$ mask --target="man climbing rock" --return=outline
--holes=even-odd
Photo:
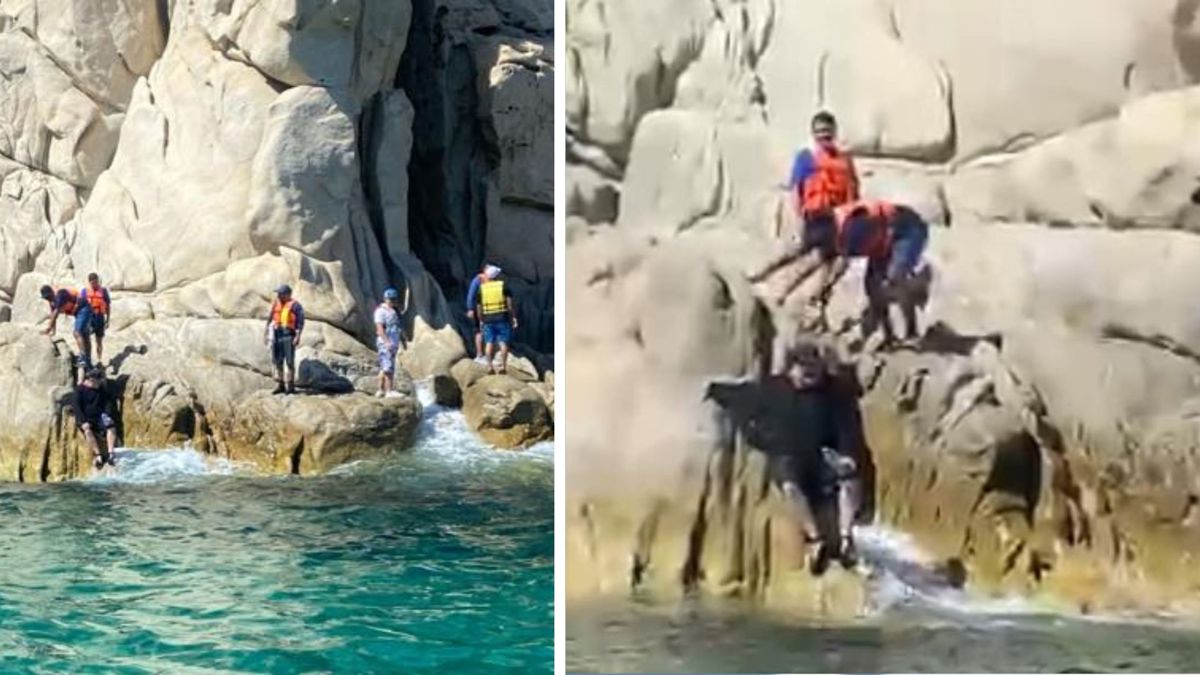
[[[817,296],[823,306],[827,302],[833,287],[845,273],[851,258],[862,257],[868,260],[864,283],[868,306],[863,324],[864,341],[872,332],[877,324],[883,328],[885,348],[896,342],[889,314],[890,303],[894,301],[900,305],[905,323],[905,340],[917,339],[916,309],[923,285],[915,272],[928,243],[929,231],[927,223],[912,208],[883,201],[862,201],[838,207],[835,212],[834,227],[820,235],[818,246],[830,270]]]
[[[823,574],[831,560],[838,559],[846,569],[855,566],[858,559],[851,530],[861,503],[860,458],[866,455],[856,398],[836,386],[830,368],[831,358],[822,354],[819,345],[804,341],[785,353],[783,373],[753,381],[711,382],[705,396],[714,401],[727,413],[734,429],[742,433],[749,443],[768,454],[772,475],[795,512],[804,540],[810,546],[809,567],[813,574]]]
[[[760,269],[747,276],[751,282],[758,283],[792,262],[800,261],[796,276],[776,300],[781,305],[820,265],[821,260],[815,253],[819,240],[816,235],[832,226],[836,207],[859,200],[859,180],[849,151],[838,144],[836,119],[830,112],[822,111],[814,115],[811,124],[813,146],[797,153],[788,185],[790,202],[801,226],[799,239]]]
[[[77,426],[84,435],[92,454],[94,467],[100,469],[107,465],[115,466],[116,426],[113,415],[113,400],[105,384],[103,372],[99,367],[90,367],[86,373],[84,378],[76,388],[71,401],[72,410]],[[106,436],[106,443],[104,447],[100,446],[97,435],[102,430]]]
[[[384,300],[376,309],[373,316],[376,329],[376,343],[380,370],[379,377],[379,388],[375,395],[381,397],[394,394],[394,376],[398,352],[405,346],[401,316],[408,311],[409,293],[405,288],[402,306],[400,292],[394,287],[385,290],[383,296]]]
[[[517,328],[518,323],[515,313],[515,308],[510,289],[500,277],[501,269],[490,265],[485,274],[486,280],[480,285],[478,303],[475,309],[482,323],[482,337],[485,344],[485,358],[489,372],[496,373],[493,363],[495,348],[499,344],[500,356],[499,374],[506,374],[507,359],[513,330]]]
[[[60,315],[75,317],[79,308],[79,295],[76,291],[65,288],[56,289],[48,285],[43,285],[40,290],[41,297],[49,303],[51,313],[48,326],[43,333],[49,336],[55,336],[57,327],[57,320]],[[77,347],[81,355],[86,351],[85,337],[77,329],[73,331]]]
[[[103,340],[111,317],[111,299],[108,289],[100,285],[98,273],[92,272],[87,277],[88,284],[78,294],[75,332],[82,337],[83,346],[80,359],[82,367],[89,367],[92,363],[92,353],[89,336],[95,337],[95,365],[103,368]]]
[[[489,274],[494,276],[499,273],[499,268],[489,264],[485,264],[482,269],[472,280],[469,286],[466,298],[467,316],[471,321],[475,329],[474,337],[475,351],[475,361],[481,363],[486,361],[483,348],[482,321],[476,311],[478,294],[480,286],[489,279]]]
[[[292,289],[286,283],[276,289],[277,299],[273,302],[263,342],[271,348],[277,384],[273,394],[295,394],[295,349],[299,346],[305,320],[302,306],[292,298]]]

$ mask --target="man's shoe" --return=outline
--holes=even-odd
[[[272,392],[272,394],[276,395],[285,393],[286,390],[284,385],[280,382]]]
[[[286,393],[290,395],[292,395],[297,394],[296,389],[294,384],[288,384],[287,386]]]

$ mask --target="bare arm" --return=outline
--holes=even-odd
[[[407,313],[409,308],[410,302],[410,288],[406,287],[406,291],[405,289],[403,308],[399,311],[402,315]]]

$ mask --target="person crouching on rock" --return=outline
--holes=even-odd
[[[500,350],[500,374],[505,374],[510,343],[512,338],[512,331],[516,329],[518,324],[511,292],[504,280],[500,279],[501,269],[491,265],[486,274],[487,281],[480,285],[479,299],[476,311],[482,322],[482,335],[485,346],[485,354],[488,371],[494,374],[497,372],[493,365],[494,350],[498,343]]]
[[[264,340],[271,349],[277,384],[273,394],[295,394],[295,350],[300,342],[305,320],[302,306],[292,298],[292,289],[286,284],[276,288],[277,299],[273,302]]]
[[[55,289],[48,285],[43,285],[40,290],[41,297],[49,303],[51,313],[48,327],[44,330],[44,335],[55,336],[57,327],[57,320],[60,315],[75,317],[79,306],[79,294],[74,290],[63,288]],[[75,329],[74,336],[80,357],[78,363],[82,365],[82,356],[86,351],[85,336]]]
[[[482,321],[477,312],[477,303],[478,293],[481,285],[489,279],[489,270],[495,270],[494,275],[499,273],[499,268],[489,264],[485,264],[482,269],[472,280],[469,286],[466,297],[467,317],[472,322],[474,329],[475,361],[479,363],[485,363],[482,333]]]
[[[409,294],[407,287],[404,296],[403,306],[399,308],[400,302],[400,292],[394,288],[387,288],[383,295],[384,301],[374,311],[374,321],[376,328],[376,341],[380,371],[379,378],[379,388],[375,395],[381,397],[394,393],[394,376],[398,352],[405,347],[401,317],[408,309]]]
[[[842,395],[834,384],[830,371],[817,344],[803,343],[785,353],[783,374],[768,376],[757,382],[710,383],[705,396],[722,407],[749,443],[768,455],[772,477],[793,509],[809,552],[808,559],[812,574],[823,574],[832,559],[838,559],[847,570],[858,562],[851,530],[862,498],[858,456],[862,453],[860,429],[851,428],[858,418],[851,414],[858,401]]]
[[[72,411],[78,427],[83,433],[91,451],[95,468],[100,469],[107,465],[115,466],[116,426],[112,416],[112,399],[104,383],[103,371],[97,367],[92,367],[87,370],[84,378],[76,388],[72,401]],[[96,434],[102,429],[106,435],[106,446],[101,448]]]
[[[833,288],[846,271],[851,258],[864,257],[868,260],[864,283],[868,304],[863,330],[864,341],[878,324],[882,327],[885,347],[895,344],[895,336],[889,313],[889,303],[894,300],[900,304],[905,322],[905,340],[917,339],[916,307],[920,283],[915,272],[928,243],[929,229],[925,220],[911,208],[882,201],[864,201],[839,207],[835,212],[834,226],[821,236],[821,245],[831,270],[816,299],[825,308]]]
[[[103,342],[110,319],[112,302],[108,289],[100,285],[99,275],[92,271],[87,278],[89,284],[79,291],[75,328],[76,334],[82,336],[83,345],[81,365],[88,368],[93,362],[88,336],[94,337],[95,345],[95,365],[102,368],[103,354]]]

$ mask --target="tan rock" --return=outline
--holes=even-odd
[[[533,387],[506,376],[488,375],[477,382],[463,393],[463,412],[471,428],[487,442],[498,447],[508,449],[522,448],[553,438],[553,423],[544,399]]]
[[[118,110],[123,110],[139,77],[147,75],[162,51],[166,40],[163,28],[168,17],[160,16],[160,3],[153,0],[126,2],[115,0],[10,0],[0,7],[0,18],[7,18],[18,28],[34,37],[71,79],[74,86],[92,98]]]
[[[441,372],[449,371],[453,365],[467,355],[462,340],[452,327],[446,326],[437,330],[432,329],[420,319],[415,321],[413,339],[399,357],[401,365],[414,379],[424,379]]]

